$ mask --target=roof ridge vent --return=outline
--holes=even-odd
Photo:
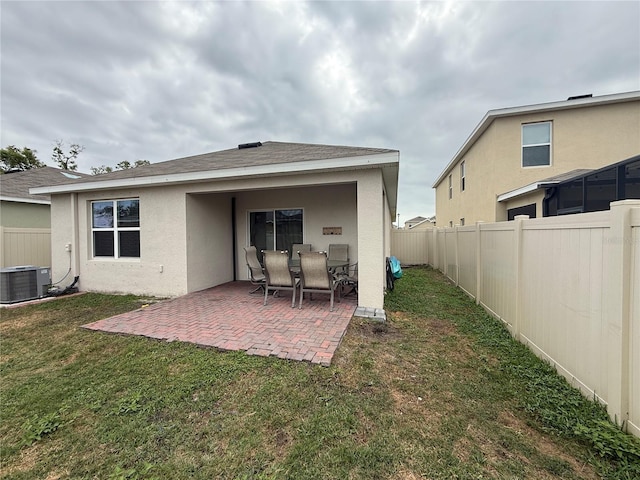
[[[253,142],[251,143],[239,144],[237,149],[241,149],[254,148],[262,146],[262,143],[260,142]]]
[[[593,94],[586,94],[582,95],[572,96],[568,97],[567,101],[577,100],[579,99],[592,98],[593,96]]]

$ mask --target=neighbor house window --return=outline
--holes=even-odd
[[[95,201],[91,203],[93,256],[98,257],[125,258],[140,258],[140,231],[139,208],[139,199],[123,199],[116,200]]]
[[[522,166],[526,167],[547,166],[551,165],[551,122],[535,123],[522,125]]]
[[[449,199],[452,199],[453,194],[452,181],[452,175],[449,175],[448,180],[448,185]]]
[[[286,250],[292,253],[292,245],[303,243],[303,209],[283,209],[279,210],[255,211],[249,213],[249,243],[257,248],[258,258],[262,260],[261,250]]]
[[[463,160],[462,163],[460,165],[460,177],[461,179],[460,183],[460,187],[461,191],[464,191],[465,189],[465,163]]]

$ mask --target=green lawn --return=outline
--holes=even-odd
[[[193,478],[266,479],[449,479],[640,478],[640,442],[614,428],[600,407],[584,399],[543,363],[510,338],[503,328],[434,270],[423,268],[408,269],[386,300],[388,323],[380,324],[354,318],[331,367],[212,350],[185,344],[99,333],[79,328],[82,324],[139,307],[144,300],[131,296],[83,295],[0,312],[0,400],[1,477],[16,479],[189,479]]]

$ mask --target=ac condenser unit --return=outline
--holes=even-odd
[[[46,297],[47,287],[50,283],[50,272],[48,268],[29,266],[19,266],[8,268],[0,269],[0,303],[14,303],[39,298]]]

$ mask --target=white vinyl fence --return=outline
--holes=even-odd
[[[611,211],[536,219],[518,218],[514,221],[422,231],[424,239],[411,238],[401,230],[392,232],[391,252],[403,264],[428,264],[440,270],[489,312],[504,323],[514,337],[525,344],[540,357],[550,362],[569,382],[591,398],[596,398],[606,405],[611,418],[635,435],[640,437],[640,200],[627,200],[611,203]],[[421,252],[414,251],[421,242],[427,242]]]
[[[18,228],[0,227],[0,267],[4,268],[9,267],[27,265],[31,265],[43,267],[51,267],[51,236],[50,229],[42,228]]]

